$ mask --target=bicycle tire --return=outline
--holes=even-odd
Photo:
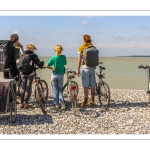
[[[100,105],[101,107],[102,105],[102,109],[103,107],[106,111],[107,110],[110,104],[110,90],[108,84],[105,82],[100,82],[98,85],[98,90],[99,90],[98,94]]]
[[[76,115],[77,110],[76,109],[77,102],[75,101],[70,102],[72,103],[73,114]]]
[[[39,86],[36,86],[36,98],[43,113],[44,114],[46,114],[45,107],[45,103],[42,97],[42,95],[41,90]]]
[[[44,93],[44,101],[45,101],[45,103],[47,103],[47,99],[48,99],[48,85],[47,82],[45,80],[40,80],[40,83],[39,83],[41,87],[42,91]],[[44,84],[42,85],[42,84]],[[44,85],[44,86],[43,86]]]
[[[12,100],[9,104],[10,110],[10,122],[13,123],[16,121],[17,113],[17,106],[16,101]]]
[[[63,96],[66,106],[68,102],[68,104],[67,108],[69,108],[71,104],[73,109],[74,110],[73,106],[74,108],[74,104],[70,101],[68,87],[68,83],[66,83],[63,87],[63,91],[62,89],[63,93]],[[78,85],[75,81],[71,81],[71,85],[75,85],[77,88],[77,95],[79,91]],[[77,103],[77,102],[76,101],[76,103]]]

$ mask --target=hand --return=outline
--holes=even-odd
[[[54,72],[56,70],[53,66],[52,69]]]
[[[77,70],[77,75],[80,76],[81,75],[79,70],[78,72]]]

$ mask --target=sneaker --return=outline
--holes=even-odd
[[[60,109],[60,105],[58,104],[56,104],[56,108],[59,109]]]
[[[61,104],[61,109],[65,110],[63,109],[65,109],[65,103],[63,101]]]
[[[21,103],[20,108],[24,108],[24,104],[22,104]]]

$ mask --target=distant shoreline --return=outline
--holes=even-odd
[[[143,55],[139,56],[141,55],[135,55],[131,56],[103,56],[98,58],[106,58],[110,57],[108,58],[117,57],[150,57],[150,55],[146,56],[141,56]],[[74,58],[74,59],[79,57],[65,56],[68,58]],[[41,57],[45,57],[49,58],[53,56],[38,56]]]

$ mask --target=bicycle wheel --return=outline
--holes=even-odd
[[[48,93],[48,85],[46,81],[44,80],[40,80],[40,83],[39,84],[44,95],[44,100],[47,105]]]
[[[13,123],[16,121],[17,113],[17,106],[16,101],[12,100],[9,104],[10,116],[10,122]]]
[[[22,80],[18,79],[16,82],[16,97],[17,95],[20,99],[22,85]]]
[[[99,93],[98,91],[98,93],[100,105],[106,110],[108,109],[110,102],[110,90],[108,84],[104,82],[100,82],[98,86]]]
[[[40,86],[36,86],[36,99],[38,102],[41,109],[44,115],[45,113],[46,115],[45,107],[45,103],[43,94],[41,88],[40,90]]]
[[[76,108],[77,102],[78,101],[74,100],[71,102],[72,106],[73,114],[76,115]]]
[[[70,103],[73,101],[71,101],[71,97],[72,97],[74,96],[71,96],[71,92],[70,94],[70,98],[69,96],[69,92],[71,91],[69,91],[68,87],[68,83],[66,83],[63,87],[63,96],[65,103],[68,108],[69,108],[71,104],[73,109],[74,105],[75,104]],[[78,85],[75,81],[71,81],[71,84],[69,85],[77,87],[76,88],[76,92],[78,95],[79,88],[78,90]],[[75,105],[76,107],[76,103],[77,103],[76,101]]]

